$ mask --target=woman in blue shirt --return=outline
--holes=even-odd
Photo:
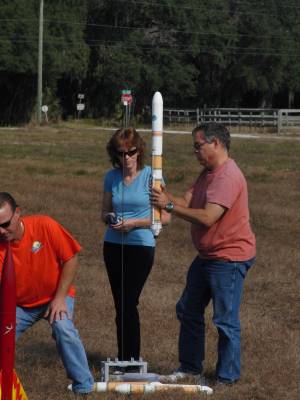
[[[102,220],[108,224],[104,239],[103,254],[115,304],[118,348],[118,358],[121,360],[140,359],[140,326],[138,309],[139,297],[154,262],[155,240],[150,229],[151,219],[150,193],[151,179],[151,167],[144,166],[145,150],[145,142],[134,128],[124,128],[116,131],[107,144],[107,151],[114,168],[106,173],[104,184],[104,189],[102,213]],[[162,209],[162,224],[170,222],[170,215]]]

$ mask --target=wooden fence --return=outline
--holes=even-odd
[[[277,132],[280,133],[285,131],[286,130],[296,129],[300,127],[300,109],[282,109],[278,110],[278,119]]]
[[[274,127],[274,132],[283,133],[286,128],[291,128],[291,127],[300,129],[300,109],[273,109],[251,108],[199,108],[195,109],[164,109],[164,121],[169,124],[176,123],[197,124],[207,122],[217,122],[232,126],[265,127]]]

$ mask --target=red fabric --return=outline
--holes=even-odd
[[[78,253],[82,249],[79,244],[63,227],[49,216],[28,216],[21,219],[24,225],[24,235],[20,241],[11,242],[11,247],[16,273],[17,301],[17,305],[25,307],[32,307],[47,303],[54,297],[62,269],[62,265]],[[0,243],[0,273],[2,273],[2,269],[5,253],[5,243]],[[75,296],[75,288],[71,285],[68,295]]]
[[[192,224],[191,230],[193,242],[200,254],[204,258],[209,258],[233,261],[245,261],[255,256],[255,237],[251,229],[249,221],[248,196],[246,180],[234,160],[229,159],[214,171],[204,170],[191,188],[192,195],[191,208],[205,208],[206,203],[212,203],[220,205],[226,208],[226,212],[223,215],[214,225],[209,228],[203,225]]]

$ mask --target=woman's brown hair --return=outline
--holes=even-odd
[[[114,168],[122,168],[122,165],[120,157],[118,153],[118,149],[124,146],[129,149],[133,147],[136,147],[138,151],[137,166],[138,170],[140,170],[144,167],[144,163],[146,146],[145,142],[137,131],[132,126],[127,128],[121,128],[116,131],[111,138],[107,144],[106,148],[112,164]]]

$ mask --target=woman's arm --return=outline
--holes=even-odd
[[[102,221],[106,223],[107,221],[107,216],[112,213],[113,213],[112,198],[112,193],[110,192],[104,192],[102,202],[102,206],[101,217]]]

